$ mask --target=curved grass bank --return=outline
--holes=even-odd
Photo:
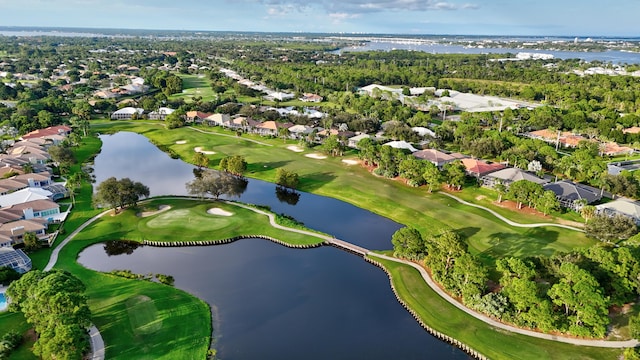
[[[299,189],[321,195],[329,196],[368,210],[403,224],[417,228],[424,234],[436,233],[445,228],[452,228],[461,232],[467,239],[471,252],[477,255],[486,263],[490,265],[498,258],[505,256],[550,255],[558,251],[565,251],[594,245],[596,241],[588,238],[582,233],[566,229],[547,227],[531,229],[512,227],[485,211],[465,205],[438,193],[428,194],[425,188],[412,188],[399,181],[395,181],[374,176],[363,167],[346,165],[341,158],[312,159],[303,155],[316,151],[311,148],[299,153],[287,149],[291,142],[285,143],[280,139],[269,139],[246,134],[239,138],[224,130],[214,127],[201,127],[206,133],[187,128],[166,130],[161,123],[104,121],[96,123],[95,129],[101,132],[133,131],[145,136],[155,143],[168,148],[186,161],[192,161],[195,145],[215,150],[216,154],[208,155],[210,166],[215,167],[224,156],[243,155],[249,164],[246,176],[270,182],[274,182],[276,169],[282,166],[301,175]],[[514,213],[505,215],[515,221],[528,223],[549,222],[554,219],[529,218]],[[255,138],[272,146],[268,146],[245,140]],[[180,140],[187,140],[186,144],[175,144]]]
[[[426,325],[434,331],[453,337],[475,351],[490,359],[529,359],[533,360],[544,359],[572,360],[577,359],[618,359],[623,351],[619,349],[613,349],[578,346],[521,335],[497,329],[481,321],[466,314],[449,303],[438,295],[426,284],[417,270],[407,265],[373,256],[370,256],[374,263],[379,263],[390,277],[391,285],[400,302],[405,306],[413,310],[419,321]]]
[[[415,227],[425,233],[437,231],[446,226],[457,229],[467,236],[471,251],[477,254],[486,262],[490,264],[497,258],[507,255],[519,256],[536,254],[549,255],[553,253],[591,245],[595,242],[581,233],[565,229],[551,228],[524,229],[510,227],[484,211],[472,208],[438,194],[428,194],[422,189],[411,188],[401,183],[375,177],[359,166],[346,166],[338,159],[312,160],[286,149],[286,145],[279,141],[273,141],[273,146],[269,147],[224,136],[206,135],[189,129],[165,130],[157,126],[141,124],[108,123],[106,127],[115,130],[135,131],[171,148],[184,159],[192,158],[192,150],[175,144],[176,139],[188,139],[191,147],[194,143],[203,144],[216,149],[217,154],[209,157],[213,166],[223,155],[244,155],[250,164],[248,176],[272,182],[276,167],[284,166],[300,173],[302,180],[301,189],[347,201],[362,208],[366,208],[401,223]],[[392,277],[394,286],[401,299],[419,315],[422,321],[438,331],[458,339],[489,358],[509,359],[513,358],[536,359],[615,359],[621,354],[622,350],[583,347],[537,339],[496,329],[463,313],[433,292],[414,269],[398,264],[385,264]]]
[[[192,242],[214,241],[234,237],[240,237],[255,233],[266,233],[270,237],[284,241],[294,247],[306,248],[321,245],[322,240],[300,234],[272,228],[267,217],[244,208],[220,202],[162,198],[151,200],[143,205],[145,211],[156,209],[163,205],[171,208],[145,217],[139,217],[140,209],[128,209],[115,216],[104,216],[81,232],[61,250],[57,267],[70,271],[80,278],[86,285],[94,322],[100,330],[105,340],[107,359],[121,359],[144,358],[163,359],[204,358],[209,347],[211,332],[211,315],[209,307],[205,302],[181,290],[168,286],[146,281],[126,279],[86,269],[75,261],[79,253],[87,246],[108,240],[123,239],[138,241],[156,241],[168,244],[177,239]],[[213,207],[229,212],[233,216],[218,216],[206,212]]]

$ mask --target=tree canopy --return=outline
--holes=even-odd
[[[95,204],[99,205],[108,206],[113,209],[124,208],[131,205],[135,206],[141,197],[148,197],[150,194],[149,188],[140,182],[135,182],[128,178],[125,178],[118,180],[114,177],[110,177],[98,185],[93,199]]]
[[[89,347],[89,340],[87,328],[90,324],[90,312],[87,302],[87,298],[84,294],[85,286],[79,279],[66,271],[56,270],[45,272],[38,270],[33,270],[24,275],[18,280],[13,282],[6,291],[11,301],[9,309],[15,312],[22,312],[27,322],[31,324],[39,336],[33,347],[33,353],[45,359],[80,359],[85,354]]]

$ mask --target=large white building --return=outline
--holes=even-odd
[[[129,119],[140,116],[144,113],[144,109],[140,108],[129,107],[125,107],[123,108],[118,110],[112,113],[111,118],[112,119],[114,120]]]

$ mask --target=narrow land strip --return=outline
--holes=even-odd
[[[466,307],[450,296],[435,283],[423,267],[410,261],[375,253],[367,249],[333,237],[305,230],[286,227],[276,223],[274,214],[242,204],[230,201],[223,201],[227,204],[244,208],[267,216],[271,225],[275,228],[287,231],[294,232],[322,239],[326,243],[363,256],[376,257],[408,265],[418,270],[426,283],[438,294],[444,299],[462,311],[494,327],[508,331],[537,338],[582,346],[586,346],[610,348],[624,348],[640,346],[639,340],[616,341],[580,339],[541,333],[508,325],[476,312]],[[75,230],[52,252],[49,262],[44,271],[50,270],[56,263],[60,250],[80,232],[92,223],[112,210],[107,210],[90,219]],[[480,208],[490,212],[497,217],[513,226],[533,227],[548,226],[558,226],[578,231],[582,230],[564,225],[554,224],[522,224],[514,223],[491,210],[480,206],[468,203],[454,196],[446,194],[464,204]],[[104,349],[94,349],[92,340],[92,349],[95,359],[103,360],[103,358],[95,357],[96,352],[104,354]],[[96,327],[94,334],[99,337],[99,333]],[[184,197],[184,199],[197,200],[192,198]]]

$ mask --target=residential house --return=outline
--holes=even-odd
[[[405,141],[392,141],[387,143],[383,144],[383,146],[390,146],[394,148],[400,149],[404,149],[408,150],[413,153],[419,151],[415,148],[409,143]]]
[[[302,138],[314,131],[313,130],[313,128],[309,126],[305,125],[294,125],[288,128],[292,138]]]
[[[475,177],[479,179],[493,172],[505,169],[505,166],[499,163],[490,163],[482,160],[476,159],[466,158],[461,160],[462,164],[465,166],[465,170],[468,175]]]
[[[554,182],[543,185],[544,189],[553,191],[559,201],[561,206],[578,212],[584,205],[594,203],[602,198],[602,191],[596,188],[566,180]]]
[[[428,161],[440,168],[441,168],[446,164],[453,161],[457,159],[448,154],[435,149],[424,149],[426,150],[415,151],[412,155],[418,159]]]
[[[148,118],[152,120],[165,120],[166,116],[174,112],[176,110],[166,107],[161,107],[157,110],[153,111],[148,114]]]
[[[210,115],[204,119],[203,120],[207,125],[212,126],[221,126],[226,127],[230,126],[230,116],[227,114],[215,113]]]
[[[242,117],[244,116],[240,116],[238,117],[232,118],[229,123],[228,126],[235,129],[242,129],[246,132],[247,132],[259,125],[261,122],[251,119],[253,118]]]
[[[636,134],[640,133],[640,127],[634,126],[635,127],[626,128],[628,129],[623,129],[623,133],[626,134]]]
[[[482,184],[482,186],[492,188],[498,183],[504,184],[508,188],[510,184],[517,181],[526,180],[531,181],[538,184],[544,184],[548,182],[547,180],[538,177],[532,174],[517,168],[507,168],[487,174],[479,179]]]
[[[59,220],[60,208],[59,204],[48,199],[39,199],[13,205],[9,207],[0,209],[0,221],[3,223],[7,223],[11,221],[3,221],[1,219],[9,219],[17,216],[13,221],[21,219],[29,220],[36,218],[40,218],[45,220],[49,223]]]
[[[211,115],[211,114],[198,111],[187,111],[185,115],[185,121],[188,122],[202,123],[204,119]]]
[[[371,138],[371,136],[367,134],[361,134],[348,138],[347,141],[347,146],[356,149],[358,149],[358,146],[357,146],[361,139],[362,140],[367,138]]]
[[[21,182],[25,184],[29,187],[36,187],[40,188],[48,186],[53,184],[52,178],[50,173],[46,172],[42,172],[38,173],[30,173],[17,175],[8,179],[15,180]]]
[[[581,141],[591,141],[584,137],[568,132],[553,131],[548,129],[539,130],[527,133],[526,136],[553,144],[557,146],[569,147],[574,148],[578,146]]]
[[[20,249],[14,249],[9,245],[3,245],[9,242],[8,239],[0,237],[0,267],[8,267],[13,269],[19,273],[24,274],[32,269],[32,262],[30,258]]]
[[[323,97],[319,95],[311,93],[304,93],[302,97],[301,97],[298,99],[304,102],[312,102],[317,103],[322,101],[323,99]]]
[[[44,139],[46,140],[48,139],[52,141],[56,144],[58,143],[72,132],[72,128],[66,125],[59,125],[57,126],[53,126],[42,129],[35,130],[21,136],[20,140],[30,140],[36,138]]]
[[[141,116],[144,112],[144,109],[140,108],[129,107],[125,107],[123,108],[118,110],[112,113],[110,118],[114,120],[120,120],[137,118]]]
[[[610,142],[606,143],[601,143],[599,150],[601,156],[611,156],[626,155],[630,155],[634,153],[634,149],[629,147],[622,146],[614,142]]]
[[[27,188],[4,195],[0,195],[0,208],[9,207],[18,204],[35,200],[42,199],[51,199],[53,197],[53,193],[45,189],[39,188]]]
[[[640,225],[640,204],[639,202],[624,198],[620,198],[613,201],[604,204],[596,205],[596,213],[600,214],[604,214],[609,216],[622,215],[631,218],[636,224]]]
[[[46,233],[47,225],[47,221],[39,218],[35,218],[28,220],[19,220],[4,224],[0,224],[0,238],[8,238],[10,242],[10,245],[22,244],[24,238],[24,234],[29,232],[34,234],[41,240],[46,241],[51,237]]]
[[[619,175],[623,171],[635,171],[640,169],[640,160],[630,160],[628,161],[621,161],[609,163],[607,164],[608,174],[613,175]]]
[[[264,96],[265,99],[273,101],[275,100],[280,101],[285,101],[293,99],[296,95],[289,93],[272,91],[268,91],[266,96]]]
[[[278,136],[278,130],[281,128],[289,128],[294,125],[290,123],[282,123],[274,121],[265,121],[254,128],[256,132],[261,135],[267,135]]]
[[[28,184],[24,182],[18,181],[11,179],[0,179],[0,195],[6,195],[19,190],[23,189],[28,188]]]

